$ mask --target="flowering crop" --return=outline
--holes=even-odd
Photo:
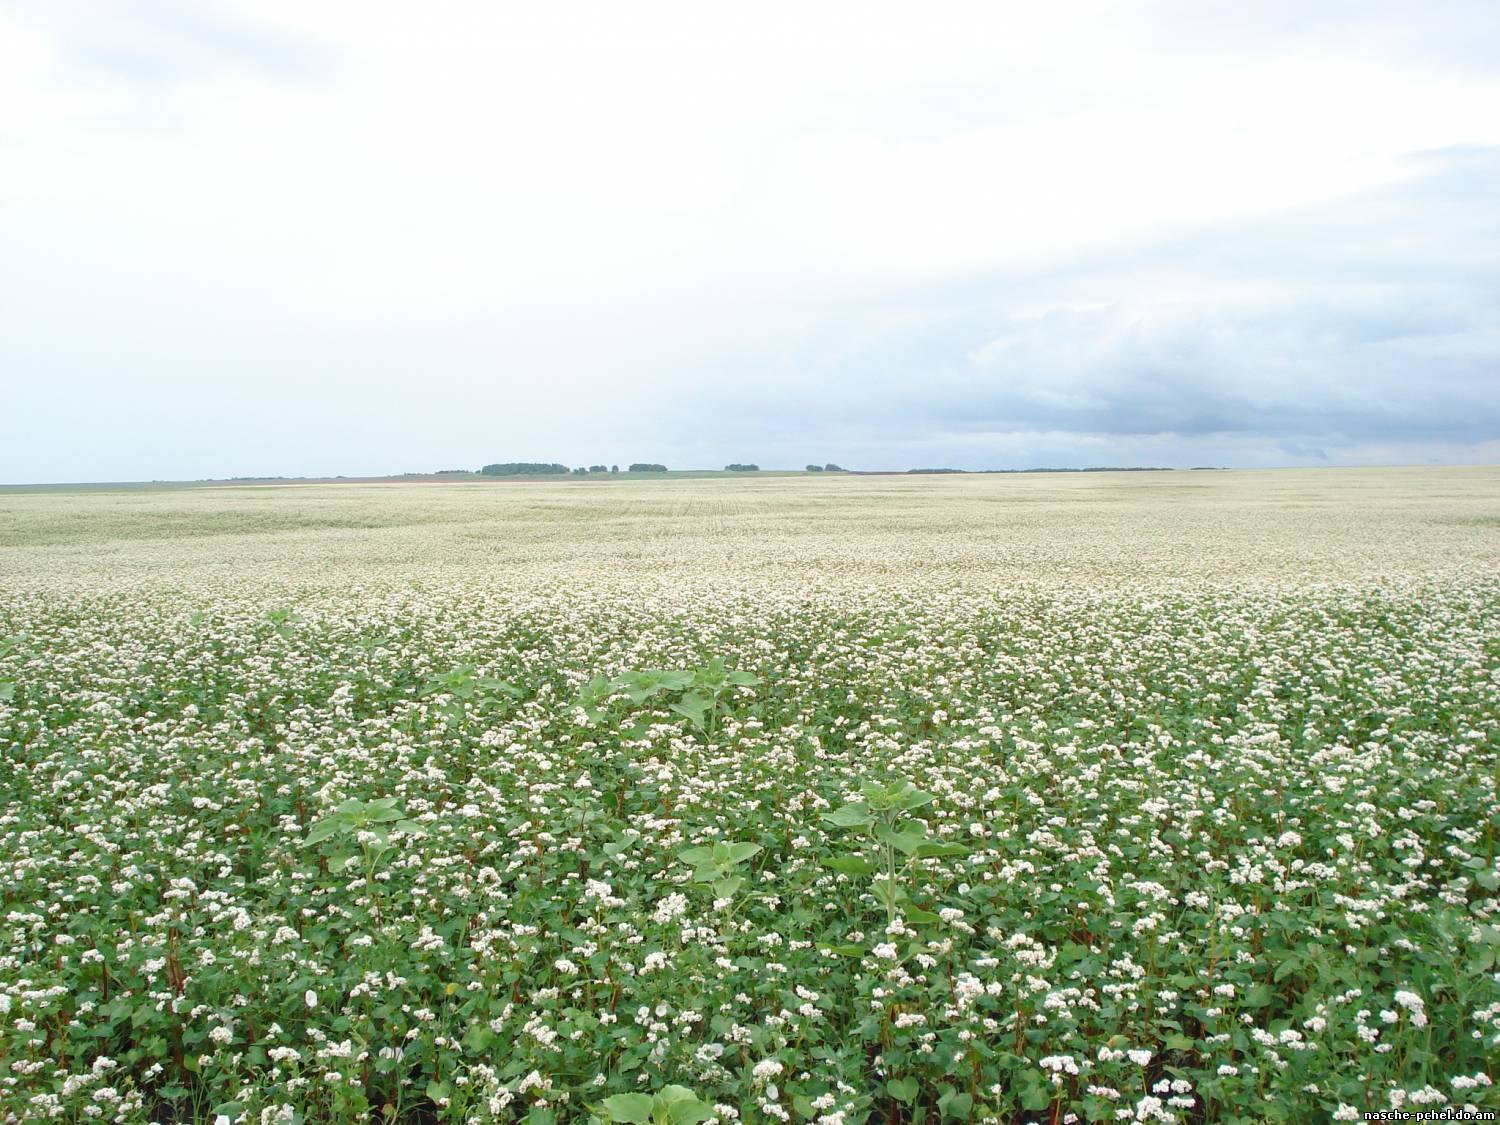
[[[1493,491],[1466,476],[1192,476],[1192,490],[1155,480],[747,480],[607,486],[462,486],[0,497],[0,1120],[754,1121],[1327,1121],[1375,1108],[1500,1108],[1491,1077],[1500,1042],[1500,557]]]

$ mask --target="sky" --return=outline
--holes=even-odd
[[[1500,463],[1500,5],[1490,0],[1152,0],[1136,3],[566,3],[250,0],[0,0],[0,482],[396,474],[522,460],[716,467],[734,460],[780,469],[833,461],[850,468]]]

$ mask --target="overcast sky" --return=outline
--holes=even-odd
[[[510,459],[790,467],[831,460],[856,468],[1500,462],[1500,8],[1493,0],[1062,3],[372,3],[367,0],[0,0],[0,482],[416,472]]]

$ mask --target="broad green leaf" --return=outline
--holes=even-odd
[[[847,828],[867,826],[873,822],[868,806],[862,802],[856,802],[844,806],[832,813],[825,814],[822,819],[827,822],[836,826]]]
[[[713,1106],[690,1094],[689,1099],[672,1102],[668,1107],[668,1117],[672,1125],[693,1125],[717,1116]]]
[[[761,845],[747,842],[742,842],[729,845],[729,858],[731,863],[740,863],[750,859],[763,850]]]
[[[476,681],[476,685],[487,691],[497,692],[514,697],[519,697],[523,694],[522,689],[515,685],[492,677],[481,677]]]
[[[711,863],[714,856],[714,851],[712,847],[691,847],[678,853],[679,860],[687,865],[699,866]]]
[[[876,870],[876,866],[868,860],[853,856],[836,856],[827,858],[822,861],[824,866],[838,872],[854,875],[870,875]]]
[[[913,853],[916,858],[930,858],[964,856],[969,854],[969,849],[963,845],[948,843],[926,842],[919,845]]]
[[[918,1082],[913,1077],[907,1077],[889,1079],[886,1085],[889,1095],[902,1103],[909,1103],[915,1100],[919,1092]]]
[[[874,834],[877,840],[897,849],[907,856],[913,855],[916,851],[926,840],[925,833],[910,829],[902,831],[897,831],[880,824],[875,829]]]
[[[694,694],[685,696],[677,702],[671,705],[669,709],[687,718],[695,724],[701,727],[705,717],[712,706],[712,701],[704,696]]]
[[[820,947],[825,951],[841,956],[855,958],[862,958],[866,952],[865,946],[856,944],[839,944]]]
[[[635,1093],[613,1094],[601,1103],[614,1122],[629,1123],[633,1125],[645,1125],[650,1121],[653,1102],[651,1096]]]
[[[319,843],[331,837],[345,829],[345,821],[338,814],[323,819],[313,825],[304,840],[304,845],[311,845]]]
[[[1044,1085],[1040,1083],[1021,1086],[1020,1099],[1023,1108],[1030,1112],[1039,1112],[1044,1110],[1052,1103],[1052,1092]]]
[[[1271,987],[1265,984],[1256,984],[1247,989],[1244,994],[1243,1006],[1250,1008],[1261,1008],[1269,1005],[1273,995]]]
[[[943,1116],[967,1119],[972,1111],[973,1104],[971,1095],[966,1092],[956,1092],[946,1094],[938,1100],[938,1108]]]

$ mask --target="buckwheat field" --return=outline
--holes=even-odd
[[[0,493],[0,1121],[501,1122],[1322,1122],[1377,1109],[1497,1111],[1500,1038],[1500,470],[1417,469],[302,486]]]

